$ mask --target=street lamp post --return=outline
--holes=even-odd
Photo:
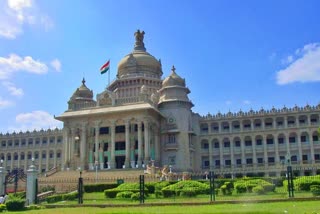
[[[95,183],[97,183],[98,175],[98,164],[99,164],[97,160],[95,162],[95,172],[96,170],[95,177]]]
[[[286,156],[287,164],[287,175],[288,187],[288,191],[289,197],[294,197],[294,192],[293,175],[291,163],[291,156],[289,152],[288,152]]]
[[[81,167],[79,167],[79,171],[80,175],[78,183],[78,204],[83,204],[83,184],[82,171]]]

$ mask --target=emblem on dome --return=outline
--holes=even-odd
[[[127,59],[129,67],[130,66],[135,66],[136,64],[136,60],[133,56],[133,54],[130,54],[128,59]]]
[[[146,51],[146,50],[144,46],[143,39],[144,41],[144,36],[145,32],[144,31],[140,32],[140,30],[138,30],[134,33],[135,39],[135,43],[134,50]]]

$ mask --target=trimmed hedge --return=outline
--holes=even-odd
[[[118,184],[114,183],[102,183],[98,184],[92,184],[84,185],[84,190],[86,193],[97,192],[104,192],[104,190],[111,189],[118,187]]]
[[[0,212],[2,212],[6,210],[6,205],[4,204],[0,204]]]
[[[238,181],[234,182],[234,187],[237,193],[249,193],[253,192],[255,193],[262,194],[268,192],[273,192],[275,189],[275,185],[262,179],[242,179],[240,180],[236,180]]]
[[[210,190],[209,185],[197,181],[187,180],[185,181],[180,181],[176,183],[165,187],[161,190],[164,197],[170,197],[176,195],[180,195],[180,192],[184,190],[189,191],[187,190],[191,190],[194,191],[195,195],[204,194],[208,194]]]
[[[320,185],[311,185],[310,188],[311,193],[312,191],[313,196],[320,196]]]
[[[17,198],[13,198],[9,200],[6,203],[6,209],[9,211],[19,211],[24,210],[25,200],[24,200]]]
[[[105,190],[104,193],[107,198],[114,198],[116,197],[118,193],[122,192],[129,191],[134,193],[139,192],[139,183],[123,183],[116,188],[110,189]],[[145,189],[144,189],[146,194],[148,193],[148,189],[145,185]]]
[[[304,176],[294,179],[293,184],[294,182],[294,188],[297,190],[306,191],[310,191],[310,187],[313,185],[320,185],[320,175],[316,175],[318,176]],[[284,186],[287,187],[287,181],[284,181]]]
[[[47,197],[46,199],[47,203],[53,203],[61,201],[70,201],[74,200],[78,198],[78,192],[71,192],[71,193],[55,195]]]
[[[123,191],[125,192],[121,192],[117,193],[116,198],[131,198],[132,194],[135,194],[133,192],[129,191]]]

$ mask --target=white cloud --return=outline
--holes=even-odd
[[[23,96],[24,94],[23,90],[21,88],[17,88],[13,83],[9,82],[5,81],[7,82],[3,82],[2,85],[8,90],[11,95],[16,96]]]
[[[62,122],[58,121],[54,119],[53,115],[52,115],[45,111],[37,110],[39,111],[33,111],[29,113],[22,113],[17,115],[15,119],[17,125],[9,127],[10,132],[11,131],[15,131],[19,130],[24,131],[31,130],[29,131],[36,129],[36,130],[52,128],[51,129],[58,127],[62,127]]]
[[[36,8],[35,0],[0,0],[0,37],[11,39],[15,39],[19,35],[23,33],[23,27],[26,25],[31,25],[38,24],[43,26],[47,30],[53,28],[53,22],[49,16],[41,13],[37,7]]]
[[[243,104],[247,105],[251,104],[251,101],[247,100],[245,100],[244,99]]]
[[[295,50],[295,52],[297,59],[294,59],[293,62],[284,69],[277,72],[277,84],[282,85],[291,83],[296,82],[309,82],[320,81],[320,44],[318,43],[306,44],[303,48]]]
[[[51,64],[51,65],[56,71],[60,72],[61,70],[61,62],[57,59],[53,59],[55,60],[52,60],[50,64]]]
[[[10,54],[8,58],[2,57],[0,57],[0,79],[8,79],[13,72],[21,71],[25,71],[30,73],[41,74],[47,73],[48,69],[47,65],[44,63],[38,60],[34,60],[31,56],[26,56],[23,58],[15,54]]]
[[[11,101],[7,100],[5,100],[0,97],[0,109],[8,107],[13,105],[13,103]]]

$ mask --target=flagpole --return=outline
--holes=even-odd
[[[111,66],[109,67],[108,78],[108,86],[110,86],[110,78]],[[109,60],[110,62],[110,59]]]

